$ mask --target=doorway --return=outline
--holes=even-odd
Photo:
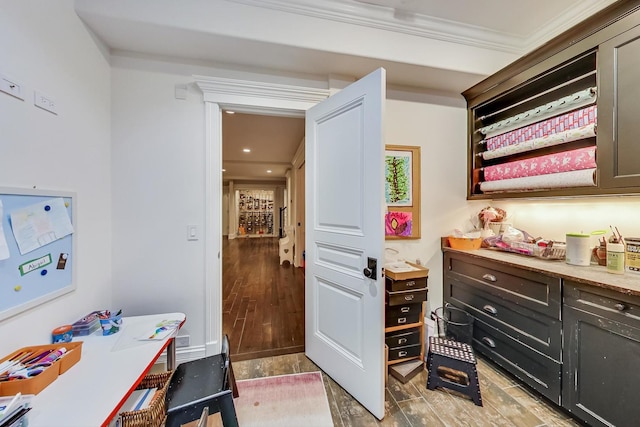
[[[290,180],[293,160],[297,152],[304,151],[304,118],[281,115],[249,114],[222,108],[222,173],[224,188],[223,195],[228,201],[226,210],[223,203],[222,224],[229,224],[223,229],[222,248],[222,332],[229,337],[232,360],[244,360],[300,352],[304,352],[304,273],[289,261],[281,262],[279,258],[279,245],[280,231],[295,223],[290,215],[292,203],[301,197],[304,201],[304,187],[293,192],[291,187],[298,179]],[[290,200],[286,200],[289,194],[296,195]],[[282,210],[288,215],[279,215]]]

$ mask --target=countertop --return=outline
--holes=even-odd
[[[543,273],[547,275],[616,291],[627,295],[640,296],[640,273],[625,272],[621,275],[606,272],[606,267],[597,265],[583,266],[568,265],[564,260],[546,260],[534,257],[491,249],[463,250],[453,249],[449,247],[442,247],[443,252],[452,252],[463,253],[470,256],[495,261],[507,265],[525,269],[530,271]]]

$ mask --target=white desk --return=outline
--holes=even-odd
[[[163,351],[171,344],[167,352],[173,354],[173,358],[168,355],[168,361],[175,360],[173,337],[177,332],[162,340],[154,341],[142,341],[137,339],[150,331],[161,320],[180,320],[183,324],[186,317],[183,313],[167,313],[145,316],[125,317],[119,333],[103,337],[100,330],[91,335],[74,338],[74,341],[83,341],[81,359],[73,366],[32,399],[32,409],[28,415],[30,427],[87,427],[108,425],[113,416],[117,415],[122,404],[154,364]]]

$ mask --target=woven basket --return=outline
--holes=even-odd
[[[121,421],[120,427],[159,427],[164,424],[166,417],[166,405],[165,398],[170,378],[173,373],[173,371],[154,374],[147,374],[136,389],[158,388],[158,391],[151,403],[147,408],[136,411],[121,412],[119,416]]]

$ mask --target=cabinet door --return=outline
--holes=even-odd
[[[597,149],[599,176],[598,180],[600,188],[640,187],[640,179],[640,122],[638,118],[640,112],[640,72],[640,25],[600,45],[598,58],[599,82]]]
[[[593,426],[637,426],[640,419],[640,406],[637,399],[640,394],[640,329],[635,328],[573,307],[565,306],[564,329],[565,334],[562,398],[563,406]]]

